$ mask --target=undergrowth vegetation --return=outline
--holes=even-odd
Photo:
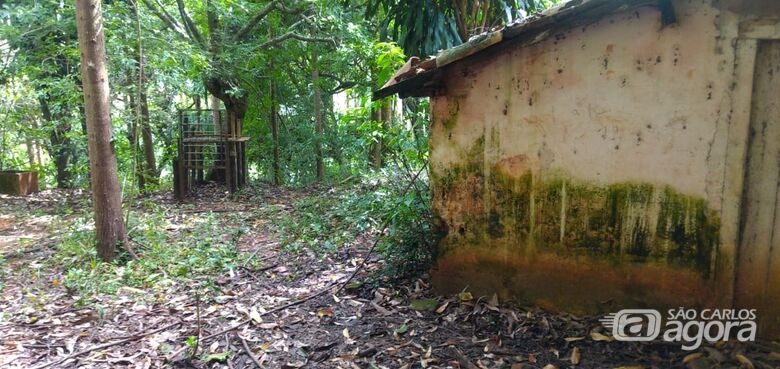
[[[235,245],[243,229],[223,226],[214,213],[205,213],[197,217],[190,217],[181,230],[169,223],[167,214],[160,208],[155,208],[151,211],[131,217],[129,227],[133,250],[139,255],[137,259],[126,253],[114,263],[99,263],[93,244],[94,231],[90,225],[91,214],[86,214],[73,222],[59,246],[58,253],[53,260],[54,266],[63,269],[63,284],[71,292],[80,295],[82,302],[87,302],[97,294],[113,294],[123,287],[156,290],[178,283],[193,284],[195,280],[202,287],[213,287],[213,280],[236,267],[238,256]]]
[[[91,213],[85,212],[60,223],[65,230],[54,257],[50,259],[50,268],[61,271],[61,284],[88,305],[99,294],[113,294],[123,289],[151,292],[150,297],[170,286],[181,284],[203,288],[208,299],[208,290],[217,291],[213,280],[230,273],[248,260],[253,263],[248,267],[260,267],[260,261],[239,253],[237,246],[240,236],[250,230],[243,226],[250,217],[268,219],[272,231],[279,239],[284,253],[295,255],[304,254],[317,260],[358,244],[365,250],[379,237],[375,256],[384,260],[382,272],[378,277],[393,281],[416,275],[427,269],[433,259],[436,238],[431,236],[430,221],[430,196],[424,176],[419,176],[397,169],[385,170],[357,182],[307,190],[286,209],[271,205],[260,207],[257,211],[242,213],[225,213],[195,212],[186,207],[180,208],[162,206],[150,201],[139,203],[142,211],[134,210],[129,219],[130,247],[137,257],[127,250],[113,263],[100,263],[94,247],[94,231]],[[0,278],[3,272],[3,263],[0,259]]]
[[[430,195],[425,178],[414,178],[414,173],[387,170],[370,177],[359,184],[342,185],[318,192],[299,200],[293,204],[293,212],[279,214],[276,231],[285,250],[289,252],[305,252],[313,256],[322,256],[355,242],[374,242],[377,232],[382,231],[377,249],[386,263],[383,275],[392,279],[402,278],[417,274],[430,265],[434,256],[434,248],[437,238],[432,236],[430,224]]]

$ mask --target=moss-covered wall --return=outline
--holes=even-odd
[[[649,262],[694,268],[706,277],[711,273],[718,246],[719,218],[704,199],[679,193],[670,186],[635,182],[623,182],[604,185],[595,185],[560,172],[535,175],[530,171],[515,176],[503,169],[507,163],[522,158],[508,158],[495,165],[488,179],[484,176],[480,165],[457,166],[432,174],[436,185],[435,200],[438,209],[446,209],[448,226],[449,247],[484,247],[494,240],[511,240],[517,243],[519,252],[532,253],[538,250],[553,252],[562,255],[583,254],[630,262]]]

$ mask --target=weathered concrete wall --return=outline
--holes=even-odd
[[[432,98],[431,168],[435,209],[447,234],[441,246],[442,255],[434,272],[434,285],[442,292],[461,291],[465,286],[478,293],[496,293],[552,307],[578,311],[613,311],[616,307],[730,305],[737,235],[745,140],[752,74],[751,44],[737,41],[740,18],[736,14],[712,7],[709,1],[675,1],[678,23],[663,27],[658,10],[648,7],[604,18],[595,24],[565,31],[537,44],[458,62],[447,69],[446,94]]]

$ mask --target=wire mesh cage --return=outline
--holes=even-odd
[[[224,110],[183,109],[179,111],[179,126],[178,157],[174,164],[174,190],[177,198],[182,199],[187,196],[190,190],[194,185],[208,181],[224,182],[232,193],[246,182],[246,167],[245,148],[248,137],[240,136],[240,124],[232,126],[237,128],[239,132],[232,132],[229,128],[228,116]]]

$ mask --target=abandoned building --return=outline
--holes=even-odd
[[[493,295],[579,313],[607,313],[621,308],[728,307],[757,309],[759,333],[765,337],[780,338],[780,203],[778,199],[780,156],[780,1],[719,0],[574,0],[518,23],[479,36],[424,61],[413,57],[375,96],[431,96],[430,171],[434,208],[444,236],[433,275],[435,288],[444,294],[466,289],[481,295]]]

